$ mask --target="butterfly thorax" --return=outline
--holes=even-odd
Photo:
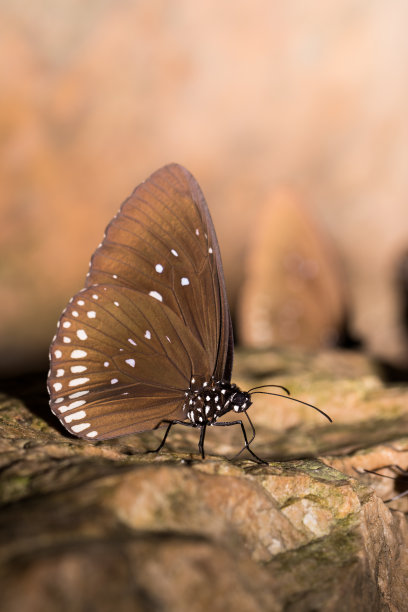
[[[189,390],[185,392],[186,399],[183,408],[186,417],[196,426],[211,425],[215,423],[220,417],[231,411],[238,412],[246,411],[252,403],[249,393],[241,391],[237,385],[224,381],[217,381],[213,378],[200,384],[192,377]]]

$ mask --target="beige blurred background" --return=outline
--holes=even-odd
[[[401,299],[396,286],[396,273],[408,245],[408,4],[401,0],[391,3],[357,0],[270,1],[158,1],[71,0],[24,2],[20,0],[2,0],[0,7],[0,185],[0,374],[33,370],[45,364],[47,349],[59,314],[71,295],[82,287],[90,255],[100,240],[105,226],[134,186],[163,164],[174,160],[185,165],[196,177],[204,191],[215,222],[223,256],[228,291],[239,337],[245,340],[244,321],[256,315],[241,297],[257,290],[248,278],[265,209],[284,185],[298,199],[335,255],[341,295],[349,317],[349,330],[367,352],[400,368],[407,365],[407,343],[401,316]],[[270,275],[262,284],[274,288],[273,270]],[[274,260],[273,245],[261,258]]]

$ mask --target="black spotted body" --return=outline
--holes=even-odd
[[[197,381],[195,377],[192,377],[189,390],[185,394],[186,398],[183,407],[184,414],[194,426],[201,427],[207,425],[214,425],[220,417],[231,411],[237,412],[243,412],[247,410],[252,403],[251,401],[250,394],[242,391],[235,384],[224,381],[217,381],[212,377],[209,381],[205,381],[201,384]]]

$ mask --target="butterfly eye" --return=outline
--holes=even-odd
[[[243,408],[247,406],[245,405],[249,402],[249,398],[248,394],[241,392],[235,392],[231,400],[235,407]]]

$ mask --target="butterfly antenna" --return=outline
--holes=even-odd
[[[289,397],[290,395],[290,391],[285,387],[281,385],[276,385],[273,384],[269,385],[265,385],[257,386],[252,388],[247,391],[249,393],[258,389],[264,388],[268,388],[272,387],[281,389],[286,392]]]
[[[255,393],[261,394],[265,394],[273,396],[281,397],[285,399],[289,400],[305,405],[314,409],[320,413],[330,421],[328,422],[333,422],[333,421],[330,416],[323,411],[317,407],[309,403],[299,400],[295,398],[289,397],[281,394],[269,392],[259,391],[255,391],[252,393],[257,394]]]

